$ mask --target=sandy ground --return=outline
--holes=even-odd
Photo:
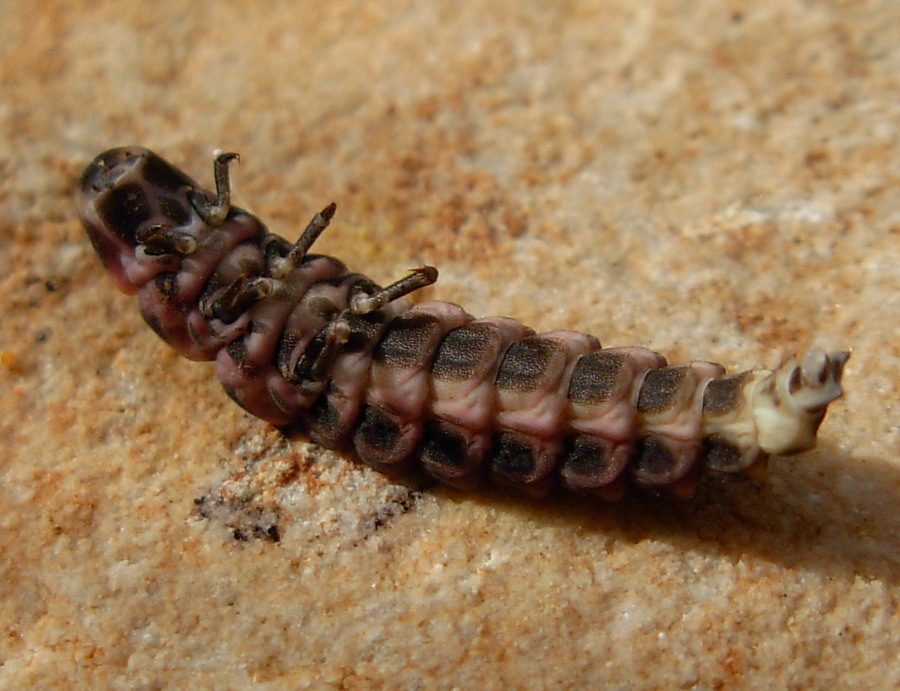
[[[0,5],[0,255],[4,263],[0,333],[0,625],[0,685],[4,688],[599,688],[893,688],[900,684],[900,424],[900,5],[890,0],[716,2],[326,2],[8,2]],[[770,365],[813,344],[852,348],[844,398],[831,408],[816,451],[773,463],[764,484],[705,482],[691,503],[638,495],[612,506],[562,496],[539,502],[494,489],[472,494],[397,486],[353,461],[281,434],[232,405],[208,366],[179,359],[143,325],[133,300],[117,293],[93,254],[72,210],[75,179],[101,149],[132,143],[150,146],[206,182],[214,148],[240,151],[240,200],[291,239],[314,211],[334,199],[340,210],[320,247],[385,283],[422,262],[439,265],[442,279],[427,295],[462,303],[473,314],[511,314],[540,329],[572,328],[595,334],[607,345],[643,344],[677,360],[710,359],[736,369]]]

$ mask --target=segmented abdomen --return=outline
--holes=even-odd
[[[813,351],[772,371],[758,370],[727,376],[723,367],[705,361],[669,366],[661,355],[640,347],[602,349],[596,338],[568,330],[538,334],[513,319],[498,317],[475,319],[455,304],[432,301],[411,306],[403,296],[436,280],[437,271],[427,266],[383,289],[334,258],[307,252],[333,216],[333,204],[315,216],[295,245],[267,231],[261,220],[230,204],[227,166],[233,153],[216,160],[217,194],[204,191],[185,175],[148,150],[130,146],[103,153],[88,166],[81,179],[81,217],[93,244],[122,290],[137,294],[146,323],[174,348],[189,358],[216,360],[216,373],[230,396],[251,413],[278,425],[297,425],[328,448],[352,447],[364,462],[393,476],[420,469],[448,484],[466,488],[485,476],[539,495],[558,482],[571,489],[616,499],[629,479],[636,485],[689,493],[700,469],[741,472],[762,461],[768,453],[793,453],[811,447],[828,402],[840,395],[840,377],[847,354]]]

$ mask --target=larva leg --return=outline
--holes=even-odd
[[[331,322],[321,334],[321,346],[305,373],[305,377],[317,382],[327,380],[334,359],[349,337],[352,329],[347,317],[351,314],[362,316],[373,312],[419,289],[432,284],[437,280],[438,272],[434,267],[426,266],[415,270],[408,275],[384,288],[373,288],[369,281],[360,282],[352,288],[349,300],[350,308],[344,311]],[[301,236],[284,257],[275,259],[269,262],[270,273],[274,276],[285,276],[298,267],[314,243],[328,226],[336,210],[336,204],[332,202],[310,220]]]
[[[332,202],[310,220],[300,237],[284,257],[272,260],[269,267],[271,275],[277,277],[284,277],[299,266],[311,247],[328,226],[336,211],[336,204]]]
[[[276,288],[275,282],[271,279],[258,276],[245,276],[240,277],[228,286],[223,293],[217,295],[213,301],[200,300],[200,308],[202,313],[226,323],[232,323],[253,304],[269,296]]]
[[[333,362],[341,348],[347,341],[351,332],[351,326],[344,313],[328,325],[323,331],[323,346],[309,368],[309,377],[315,382],[324,382],[329,378]]]
[[[415,270],[407,276],[382,289],[374,289],[368,280],[357,283],[351,290],[349,300],[350,307],[344,311],[327,326],[322,335],[324,340],[321,349],[310,366],[308,373],[315,381],[325,381],[329,377],[332,364],[340,349],[347,341],[352,330],[349,320],[350,315],[363,316],[371,313],[421,288],[432,284],[436,281],[438,272],[435,268],[426,266]]]
[[[425,266],[412,270],[410,274],[384,288],[373,293],[369,293],[361,289],[352,294],[350,300],[350,308],[352,312],[358,315],[368,314],[399,298],[407,295],[419,289],[434,284],[438,277],[438,270],[431,266]]]
[[[139,229],[135,234],[135,239],[143,248],[144,253],[151,256],[160,256],[168,254],[176,254],[182,256],[186,256],[197,251],[198,245],[197,240],[185,231],[173,229],[165,224],[156,224],[143,229]]]
[[[352,431],[368,388],[369,375],[374,349],[381,340],[384,332],[396,317],[410,309],[407,300],[401,299],[388,304],[380,310],[364,315],[357,315],[347,310],[342,315],[351,328],[345,342],[336,348],[337,352],[329,368],[329,378],[323,395],[319,397],[309,411],[307,422],[311,437],[328,448],[342,448],[352,437]]]
[[[305,370],[303,379],[313,382],[323,383],[330,378],[334,361],[352,333],[351,316],[361,317],[372,313],[390,304],[419,289],[432,284],[437,280],[438,272],[434,267],[426,266],[414,270],[408,275],[384,288],[376,288],[367,280],[358,282],[351,288],[349,298],[349,308],[333,319],[321,333],[321,346]],[[387,418],[380,423],[372,423],[376,427],[382,427],[387,424]],[[327,216],[321,228],[323,230],[331,216]],[[315,217],[306,230],[313,227],[316,222]],[[372,418],[376,416],[373,411]]]
[[[189,195],[191,203],[202,220],[212,227],[217,227],[223,224],[231,208],[231,190],[228,167],[231,161],[239,160],[239,154],[227,151],[216,156],[213,166],[216,191],[216,197],[211,201],[197,190],[190,190]]]

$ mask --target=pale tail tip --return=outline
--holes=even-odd
[[[801,402],[804,408],[813,409],[827,404],[842,395],[841,381],[845,364],[851,355],[849,351],[826,353],[820,349],[812,349],[800,358],[800,365],[791,374],[788,386],[789,393]]]

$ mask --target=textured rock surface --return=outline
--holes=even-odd
[[[0,350],[0,549],[2,686],[237,686],[268,681],[285,687],[508,687],[512,686],[889,687],[899,685],[900,497],[900,150],[900,8],[893,2],[824,3],[614,2],[452,4],[368,3],[159,3],[152,9],[109,2],[32,4],[14,0],[0,9],[0,252],[5,263]],[[431,296],[458,301],[474,314],[512,314],[541,329],[578,328],[610,345],[645,344],[675,360],[714,359],[734,369],[775,364],[782,354],[815,344],[855,349],[845,376],[847,396],[828,413],[817,451],[772,464],[765,485],[705,483],[691,504],[638,495],[612,506],[565,498],[537,502],[499,491],[412,490],[302,441],[289,442],[230,403],[207,366],[179,360],[142,324],[134,302],[114,291],[77,224],[70,199],[76,177],[94,153],[127,142],[150,146],[206,182],[213,147],[241,151],[237,182],[244,202],[287,237],[295,237],[311,213],[333,199],[340,207],[321,247],[384,282],[425,261],[443,271]]]

